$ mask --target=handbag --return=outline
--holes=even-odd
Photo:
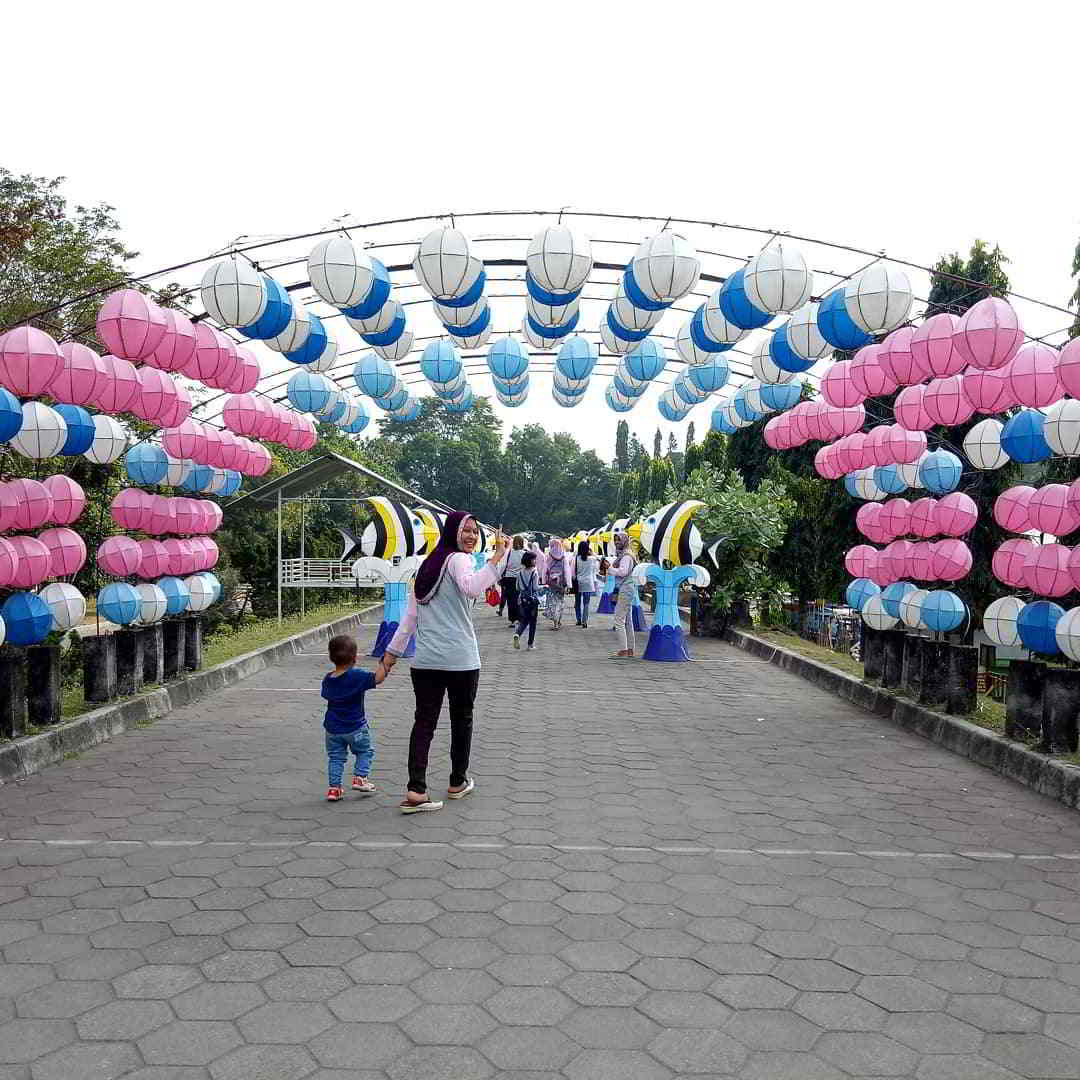
[[[488,605],[497,608],[501,601],[501,595],[499,590],[494,586],[489,586],[485,594],[485,598]]]

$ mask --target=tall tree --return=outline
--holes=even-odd
[[[1069,331],[1070,339],[1080,336],[1080,242],[1078,242],[1073,255],[1071,275],[1076,280],[1076,286],[1068,302],[1068,306],[1078,308],[1078,312],[1073,324]]]
[[[667,455],[670,460],[674,454],[678,453],[678,445],[675,433],[673,431],[669,433],[668,446],[668,451]]]
[[[664,503],[672,488],[674,488],[676,478],[671,462],[665,458],[655,458],[650,465],[649,490],[649,503]]]
[[[658,459],[661,455],[662,441],[662,434],[660,428],[658,427],[655,434],[654,443],[653,457]]]
[[[617,422],[615,452],[616,456],[615,465],[617,471],[621,474],[627,473],[630,469],[629,434],[629,426],[626,419],[621,419]]]
[[[688,449],[695,444],[695,423],[692,419],[687,426],[685,440],[685,450],[690,450]]]
[[[651,461],[648,455],[643,455],[639,464],[635,492],[635,508],[643,507],[650,501],[651,483],[650,473]]]
[[[629,445],[629,453],[630,471],[636,473],[640,468],[642,458],[648,456],[644,446],[635,434],[631,434]]]
[[[926,312],[927,317],[943,312],[960,315],[980,300],[992,295],[1004,297],[1010,286],[1004,267],[1008,260],[997,245],[991,250],[985,242],[977,239],[973,244],[966,259],[956,251],[939,259],[933,268]]]

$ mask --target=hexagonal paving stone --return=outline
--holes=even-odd
[[[411,1048],[409,1041],[396,1026],[387,1024],[347,1023],[337,1023],[331,1028],[310,1042],[308,1048],[321,1065],[330,1069],[354,1069],[360,1060],[366,1070],[382,1070],[398,1060]]]
[[[426,923],[440,914],[440,908],[431,900],[388,900],[370,909],[370,915],[381,923]]]
[[[31,1062],[74,1041],[76,1037],[76,1030],[72,1021],[61,1019],[14,1019],[0,1026],[0,1062],[16,1064]]]
[[[795,1011],[822,1028],[840,1031],[877,1031],[883,1027],[888,1017],[886,1011],[871,1002],[850,993],[826,992],[807,992],[800,994],[793,1007]]]
[[[721,1027],[731,1015],[731,1010],[721,1002],[705,993],[674,991],[652,991],[636,1007],[665,1028],[695,1027],[716,1028]]]
[[[796,997],[797,991],[789,985],[769,975],[736,974],[723,976],[713,982],[708,991],[735,1009],[757,1009],[784,1008]]]
[[[842,1033],[830,1032],[822,1036],[815,1048],[815,1054],[848,1073],[867,1076],[902,1076],[912,1071],[918,1062],[918,1054],[902,1044],[877,1033]]]
[[[500,1023],[512,1025],[549,1025],[556,1024],[576,1007],[568,997],[557,990],[546,987],[506,987],[486,1000],[485,1007]]]
[[[559,954],[572,968],[584,971],[626,971],[640,960],[640,954],[622,943],[611,941],[586,941],[572,943]]]
[[[560,982],[571,973],[571,969],[557,957],[549,955],[505,955],[487,965],[487,972],[499,982],[505,985],[540,986],[554,985]]]
[[[189,966],[171,965],[146,965],[113,980],[114,989],[120,997],[139,999],[154,998],[163,999],[171,997],[203,981],[203,976],[198,968]]]
[[[972,1053],[978,1050],[985,1034],[978,1029],[951,1017],[930,1013],[914,1013],[910,1012],[892,1016],[885,1025],[884,1034],[908,1046],[922,1054],[955,1054]]]
[[[101,981],[65,981],[48,984],[20,995],[15,1002],[16,1011],[21,1017],[36,1018],[68,1018],[76,1016],[113,999],[114,995],[108,983]]]
[[[345,965],[345,969],[353,980],[358,983],[397,984],[407,983],[429,971],[431,966],[420,956],[406,952],[389,952],[367,951]]]
[[[750,1058],[740,1071],[739,1080],[847,1080],[847,1074],[813,1054],[805,1052],[779,1051],[757,1051],[752,1053]]]
[[[241,1017],[237,1023],[245,1039],[250,1042],[267,1043],[304,1043],[316,1037],[335,1023],[335,1018],[322,1003],[275,1002],[260,1007]]]
[[[297,1046],[272,1046],[262,1045],[242,1047],[220,1058],[211,1065],[210,1074],[213,1080],[267,1080],[299,1080],[310,1075],[317,1067],[315,1060],[305,1048]]]
[[[829,960],[804,959],[800,960],[786,960],[779,962],[771,972],[776,978],[793,986],[800,990],[815,991],[847,991],[852,989],[860,979],[857,973],[842,967]]]
[[[1019,1074],[997,1065],[978,1055],[929,1055],[923,1058],[916,1074],[917,1080],[1025,1080]]]
[[[220,1021],[176,1021],[141,1038],[137,1044],[146,1063],[152,1065],[206,1065],[227,1053],[243,1041],[233,1024]]]
[[[321,1001],[341,992],[351,985],[349,978],[339,968],[325,967],[312,967],[310,968],[294,968],[280,971],[261,983],[261,988],[267,997],[276,1001]]]
[[[346,990],[327,1001],[327,1005],[340,1020],[371,1022],[392,1022],[405,1016],[421,1004],[420,998],[409,989],[401,986],[357,986]]]
[[[738,944],[716,943],[704,947],[695,954],[695,959],[712,969],[718,974],[741,973],[768,973],[778,966],[778,959],[772,954],[751,944]],[[782,961],[787,964],[828,964],[830,961]]]
[[[238,982],[250,982],[259,981],[286,966],[282,956],[275,952],[254,950],[242,950],[222,953],[203,963],[200,968],[207,979],[213,981]]]
[[[596,1049],[639,1049],[645,1047],[661,1030],[658,1025],[635,1008],[627,1007],[594,1007],[579,1009],[567,1020],[560,1025],[562,1030],[581,1046]]]
[[[710,968],[689,959],[658,957],[652,957],[642,960],[631,968],[629,974],[640,982],[653,989],[676,990],[703,990],[715,980],[715,972]]]
[[[890,1012],[924,1011],[939,1012],[944,1008],[947,999],[945,993],[919,979],[908,976],[867,976],[861,980],[856,988],[856,993]]]
[[[674,1030],[665,1032],[651,1043],[649,1049],[653,1056],[676,1072],[686,1074],[700,1074],[736,1073],[748,1057],[748,1051],[743,1045],[722,1032],[702,1030]]]
[[[589,1050],[576,1057],[564,1071],[571,1080],[666,1080],[672,1073],[648,1054],[629,1050],[612,1050]]]
[[[1080,1075],[1080,1050],[1038,1034],[1012,1034],[1008,1035],[991,1035],[985,1041],[982,1052],[989,1059],[1024,1076],[1044,1078],[1048,1080],[1073,1080]]]
[[[265,1002],[267,997],[256,984],[220,983],[202,984],[173,997],[169,1003],[181,1020],[233,1020]]]
[[[72,1080],[77,1077],[81,1080],[112,1080],[129,1076],[141,1063],[135,1048],[127,1042],[95,1043],[68,1046],[34,1062],[32,1074],[35,1080]]]
[[[559,1070],[579,1054],[580,1048],[558,1029],[538,1027],[507,1027],[494,1032],[481,1042],[478,1049],[499,1069],[510,1070]]]
[[[463,1047],[442,1047],[435,1046],[412,1049],[403,1054],[388,1066],[386,1072],[394,1080],[457,1080],[466,1076],[470,1080],[484,1080],[494,1074],[493,1066],[475,1050]],[[369,1076],[375,1080],[374,1074],[355,1072],[356,1080]],[[337,1074],[343,1080],[347,1080],[346,1074]],[[523,1080],[527,1080],[526,1074],[521,1074]],[[333,1080],[329,1075],[324,1080]]]
[[[498,1025],[481,1007],[470,1005],[422,1004],[398,1023],[400,1027],[416,1044],[450,1044],[469,1045],[475,1043]]]
[[[822,1030],[791,1011],[780,1010],[752,1009],[735,1013],[725,1028],[725,1032],[747,1046],[759,1050],[810,1050]]]
[[[172,1021],[175,1016],[168,1005],[160,1001],[123,1000],[109,1003],[81,1016],[76,1023],[80,1038],[95,1040],[134,1040]]]
[[[570,976],[560,985],[560,989],[582,1005],[589,1006],[626,1006],[634,1004],[648,993],[648,988],[626,973],[598,972],[580,972]]]

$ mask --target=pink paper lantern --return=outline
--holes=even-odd
[[[845,557],[845,568],[851,576],[857,578],[870,577],[877,566],[879,554],[878,550],[868,545],[861,544],[849,549]]]
[[[49,395],[58,402],[66,404],[84,405],[93,401],[96,388],[104,383],[107,372],[101,356],[86,346],[74,341],[68,341],[59,346],[64,359],[63,367],[48,388]]]
[[[937,514],[938,504],[934,498],[924,497],[911,502],[909,517],[909,531],[914,535],[921,538],[928,538],[938,535],[939,529]]]
[[[45,392],[62,371],[65,365],[65,358],[55,340],[47,333],[34,327],[21,326],[9,331],[0,338],[0,383],[18,397],[36,397]]]
[[[862,432],[857,432],[848,437],[847,442],[848,459],[852,468],[846,471],[853,471],[868,467],[872,464],[871,453],[867,445],[868,435]]]
[[[19,511],[19,500],[15,491],[11,489],[7,483],[0,483],[0,532],[6,532],[16,527],[16,521]]]
[[[18,550],[8,539],[0,538],[0,587],[6,587],[12,585],[16,574],[19,560]]]
[[[162,444],[167,453],[175,458],[203,463],[206,455],[206,430],[201,423],[189,418],[174,428],[170,428],[162,432]]]
[[[214,532],[221,526],[223,519],[223,512],[218,504],[210,500],[200,500],[207,512],[209,525],[206,532]]]
[[[205,321],[195,324],[196,343],[194,353],[183,369],[184,374],[211,386],[217,373],[229,360],[224,337]]]
[[[241,370],[241,364],[236,345],[228,336],[215,329],[221,351],[221,361],[217,370],[207,384],[218,389],[227,389],[230,384]]]
[[[952,582],[960,580],[970,572],[973,563],[972,554],[967,544],[962,540],[952,538],[939,541],[932,545],[931,562],[931,573],[935,579]]]
[[[148,297],[134,289],[123,289],[110,294],[97,315],[97,333],[113,355],[129,360],[142,360],[154,353],[164,338],[169,326],[164,311]]]
[[[300,428],[300,434],[296,448],[301,451],[307,451],[314,447],[318,439],[317,430],[312,419],[304,414],[298,417]],[[811,405],[817,405],[819,414],[821,403],[810,402]]]
[[[918,384],[931,375],[930,371],[914,357],[911,344],[915,332],[915,327],[903,326],[893,331],[881,344],[881,350],[878,356],[878,362],[881,367],[898,386]]]
[[[1023,333],[1016,313],[1008,302],[996,297],[989,297],[980,301],[968,310],[961,319],[954,341],[954,346],[962,355],[966,363],[978,368],[988,369],[1001,367],[1013,357],[1023,342]]]
[[[900,579],[894,572],[891,563],[886,561],[882,553],[879,557],[875,567],[871,569],[867,576],[876,584],[881,588],[885,587]]]
[[[258,477],[265,475],[270,469],[272,465],[272,458],[270,453],[262,444],[254,443],[251,455],[251,460],[249,466],[251,476]]]
[[[202,521],[200,511],[200,500],[183,497],[179,497],[172,500],[175,520],[175,531],[182,535],[190,535],[201,531]]]
[[[932,567],[934,548],[934,544],[926,539],[912,543],[908,559],[908,576],[918,581],[931,581],[935,579]]]
[[[261,377],[261,368],[258,360],[249,348],[241,346],[236,349],[239,360],[239,366],[230,384],[226,389],[235,394],[243,394],[254,390]]]
[[[780,415],[787,417],[788,427],[780,429],[787,444],[786,448],[801,446],[811,439],[808,424],[808,402],[800,402],[792,409]],[[269,436],[274,441],[287,446],[295,436],[291,418],[294,414],[289,410],[283,410],[278,416],[279,427],[276,436]]]
[[[816,473],[826,479],[836,479],[842,474],[837,467],[835,459],[835,445],[828,445],[821,448],[815,453],[814,466]]]
[[[880,365],[881,345],[871,344],[861,348],[849,362],[849,371],[852,382],[863,397],[876,397],[890,394],[896,390],[897,384],[889,372]]]
[[[29,479],[18,479],[8,482],[7,489],[16,499],[17,505],[15,514],[14,527],[20,529],[36,529],[50,520],[53,510],[52,497],[48,488],[40,482]]]
[[[890,425],[883,424],[872,427],[868,433],[865,445],[870,455],[872,464],[876,466],[884,466],[892,463],[892,458],[889,446]]]
[[[771,449],[776,450],[785,449],[784,434],[780,429],[780,417],[776,417],[768,421],[764,426],[762,433],[764,441]]]
[[[1080,589],[1080,545],[1070,550],[1068,561],[1068,568],[1074,587]]]
[[[115,414],[127,412],[141,389],[136,369],[127,359],[113,355],[106,355],[101,358],[108,376],[95,386],[93,403],[104,412]]]
[[[19,588],[33,588],[45,581],[52,574],[52,558],[50,548],[39,539],[29,536],[14,536],[8,541],[15,550],[17,559],[11,584]]]
[[[911,341],[911,351],[920,367],[925,368],[933,377],[942,378],[957,374],[965,365],[965,360],[954,348],[953,340],[960,323],[959,317],[949,313],[940,313],[929,318],[915,331]]]
[[[52,500],[52,508],[49,521],[58,525],[69,525],[80,517],[87,503],[87,497],[82,487],[74,480],[62,473],[46,478],[42,483],[49,493]]]
[[[255,435],[264,421],[260,411],[260,399],[250,393],[229,396],[224,403],[222,414],[223,424],[235,433],[247,435]]]
[[[934,421],[928,413],[923,401],[925,389],[922,385],[911,385],[902,389],[896,397],[894,403],[894,414],[897,422],[903,427],[909,430],[918,430],[925,431],[934,426]]]
[[[909,430],[898,424],[889,425],[887,441],[890,457],[890,462],[896,464],[911,464],[917,461],[927,449],[927,440],[924,432]]]
[[[204,439],[202,457],[192,457],[196,462],[218,468],[222,468],[221,462],[222,456],[222,440],[220,431],[203,423],[202,427]]]
[[[144,531],[154,536],[161,535],[175,531],[175,516],[172,498],[159,495],[151,495],[151,504],[147,522],[142,526]]]
[[[1074,338],[1063,347],[1060,352],[1057,373],[1060,380],[1068,394],[1075,398],[1080,398],[1080,338]]]
[[[1004,529],[1014,532],[1023,532],[1032,528],[1029,517],[1029,503],[1035,492],[1035,488],[1024,485],[1018,485],[1004,491],[995,501],[993,509],[994,520]]]
[[[81,536],[70,528],[56,528],[42,532],[38,538],[48,549],[50,557],[50,568],[49,577],[66,577],[77,573],[85,564],[87,556],[87,548]]]
[[[1011,587],[1028,587],[1024,569],[1027,560],[1033,553],[1037,546],[1025,538],[1014,538],[1006,541],[998,547],[992,558],[992,572],[999,581]]]
[[[899,539],[888,544],[880,554],[880,561],[892,580],[897,581],[902,580],[909,575],[911,553],[914,546],[909,540]]]
[[[1068,547],[1055,543],[1035,545],[1024,561],[1023,570],[1024,581],[1029,589],[1040,596],[1061,597],[1072,591],[1074,587],[1069,568],[1071,551]]]
[[[291,410],[285,410],[286,414],[283,418],[284,429],[282,433],[281,443],[289,449],[298,451],[302,449],[303,432],[300,415]],[[792,424],[801,437],[801,443],[810,440],[809,422],[809,412],[805,409],[800,413],[792,418]]]
[[[246,456],[243,451],[243,447],[236,435],[227,429],[217,431],[221,447],[219,456],[222,463],[220,467],[232,470],[239,470],[239,466],[244,462]]]
[[[202,540],[204,555],[201,568],[203,570],[209,570],[216,566],[220,557],[220,552],[219,547],[215,541],[209,537],[203,537]]]
[[[1010,380],[1010,368],[1008,364],[1000,368],[994,369],[965,368],[962,374],[962,385],[964,393],[976,411],[988,415],[1002,412],[1017,404]]]
[[[867,396],[860,392],[852,379],[849,361],[843,360],[833,363],[822,379],[820,386],[822,396],[827,403],[836,407],[845,408],[862,403]]]
[[[152,354],[143,358],[145,363],[150,366],[166,372],[180,372],[192,358],[196,343],[195,328],[193,323],[183,314],[173,309],[163,309],[166,326],[166,332]]]
[[[111,517],[120,528],[136,531],[147,531],[152,507],[155,496],[138,488],[129,487],[122,490],[113,498],[110,508]]]
[[[881,503],[869,502],[860,506],[856,513],[856,525],[859,531],[873,543],[885,543],[887,536],[880,519],[883,507]]]
[[[139,577],[148,580],[154,580],[169,573],[170,561],[169,553],[163,542],[153,539],[145,539],[138,542],[140,561],[136,572]]]
[[[978,506],[971,497],[961,492],[953,492],[946,495],[936,503],[936,517],[937,531],[949,537],[961,537],[970,532],[978,521]]]
[[[1009,380],[1012,393],[1020,404],[1035,408],[1042,408],[1060,400],[1064,393],[1064,388],[1058,376],[1059,355],[1057,350],[1040,342],[1032,341],[1021,346],[1008,364]]]
[[[193,566],[194,558],[190,546],[187,541],[176,538],[170,538],[162,542],[168,557],[169,574],[174,576],[185,575],[193,572]]]
[[[106,539],[99,547],[96,554],[97,565],[106,573],[116,577],[126,577],[134,575],[138,570],[141,559],[141,552],[138,542],[126,536],[113,536]]]
[[[905,498],[893,498],[884,502],[880,522],[887,535],[894,537],[900,537],[910,532],[910,521],[911,503]]]
[[[1028,502],[1028,519],[1031,527],[1058,537],[1069,535],[1080,526],[1080,519],[1070,501],[1070,490],[1067,484],[1048,484],[1035,490]]]
[[[841,435],[851,435],[859,431],[864,425],[866,418],[865,406],[860,403],[850,407],[839,409],[840,418],[839,422]]]
[[[923,407],[934,423],[952,427],[965,422],[974,414],[974,408],[963,390],[963,380],[959,374],[946,378],[935,379],[926,385],[923,397]]]
[[[136,373],[138,391],[131,402],[130,409],[135,415],[149,423],[156,422],[176,396],[175,384],[169,374],[152,367],[141,367]]]
[[[187,388],[174,380],[172,382],[173,394],[167,399],[156,422],[163,428],[174,428],[180,426],[189,418],[192,407],[192,402]]]

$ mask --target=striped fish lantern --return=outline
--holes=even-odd
[[[360,541],[360,547],[363,555],[388,560],[410,556],[418,553],[425,542],[424,524],[416,514],[400,502],[381,496],[374,496],[363,500],[372,506],[374,512],[372,520],[363,531]]]
[[[666,505],[644,519],[641,530],[640,542],[653,561],[661,565],[667,562],[677,566],[693,563],[700,555],[703,549],[703,543],[699,532],[692,520],[693,515],[707,504],[699,500],[683,500]]]

